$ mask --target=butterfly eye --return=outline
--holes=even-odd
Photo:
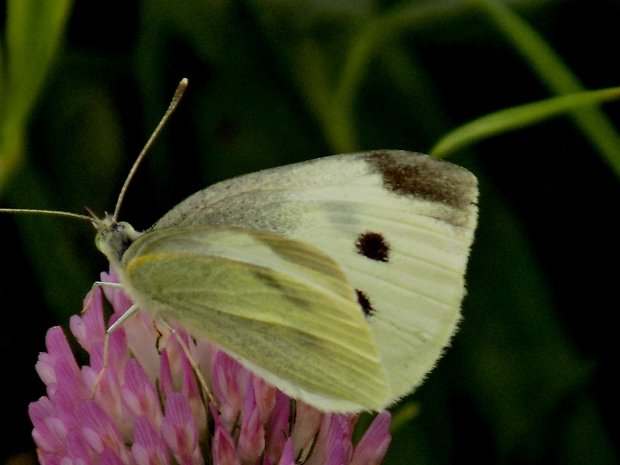
[[[103,249],[105,246],[105,241],[101,233],[97,233],[95,237],[95,243],[96,247],[99,251],[103,251]]]
[[[362,255],[368,258],[376,261],[387,262],[389,261],[389,252],[390,248],[388,243],[385,240],[382,234],[374,232],[366,232],[359,235],[356,244],[357,252]]]

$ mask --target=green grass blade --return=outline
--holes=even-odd
[[[545,100],[513,107],[489,114],[467,123],[451,132],[438,141],[429,153],[440,158],[476,142],[505,132],[518,129],[535,124],[547,119],[569,113],[581,108],[620,98],[620,87],[581,92],[574,94],[551,98]],[[613,166],[620,174],[620,163]]]
[[[517,15],[503,4],[495,0],[479,0],[479,5],[492,21],[496,23],[505,36],[512,44],[551,92],[555,94],[564,94],[580,92],[585,90],[579,80],[565,64],[552,48],[539,34]],[[620,136],[614,127],[601,110],[594,107],[590,108],[580,106],[579,111],[571,112],[572,119],[588,139],[620,177]]]
[[[327,130],[329,139],[333,148],[337,151],[351,151],[359,148],[357,133],[355,126],[355,102],[360,90],[360,87],[373,59],[383,48],[387,44],[405,32],[443,20],[447,16],[460,14],[471,9],[472,3],[452,0],[444,0],[417,5],[405,5],[378,17],[364,26],[351,41],[338,81],[330,98],[330,117],[327,122],[337,128],[336,130]]]
[[[0,90],[0,155],[0,190],[4,186],[4,182],[18,163],[23,151],[23,131],[32,107],[37,98],[57,51],[72,2],[71,0],[8,0],[6,10],[5,48],[2,57],[3,73]]]

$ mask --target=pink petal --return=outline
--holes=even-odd
[[[191,410],[199,425],[200,425],[204,428],[199,429],[201,434],[206,432],[207,417],[205,408],[198,385],[194,369],[179,344],[177,344],[178,350],[183,353],[180,357],[181,371],[181,393],[188,399]],[[185,337],[187,346],[191,349],[193,344],[190,341],[188,337]]]
[[[109,449],[105,449],[100,455],[97,462],[101,465],[126,465],[124,461],[123,462],[117,453]]]
[[[121,396],[126,406],[132,414],[136,417],[146,416],[153,424],[159,427],[163,417],[157,392],[139,363],[134,359],[130,359],[125,366],[124,380],[124,384],[121,388]]]
[[[301,401],[296,401],[296,408],[295,423],[292,434],[294,449],[301,452],[302,459],[309,452],[314,442],[319,430],[323,416],[322,412]]]
[[[88,397],[88,390],[83,382],[79,371],[76,372],[77,365],[74,366],[74,360],[60,359],[54,363],[54,369],[57,379],[57,388],[65,392],[77,400],[80,399],[80,400]]]
[[[351,442],[352,430],[352,425],[349,420],[350,416],[339,414],[332,414],[327,441],[327,445],[325,455],[325,465],[340,465],[349,462],[352,455],[352,446]]]
[[[121,388],[123,372],[121,368],[117,369],[112,366],[103,369],[102,375],[98,378],[98,383],[96,387],[93,387],[94,391],[94,398],[100,408],[105,411],[108,417],[121,428],[122,436],[127,436],[133,425],[130,419],[130,413],[124,407],[121,396]]]
[[[198,445],[198,427],[195,419],[192,415],[187,399],[182,394],[176,393],[172,393],[166,400],[164,412],[164,417],[161,428],[161,434],[175,456],[178,462],[185,464],[202,464],[203,462]]]
[[[349,447],[350,445],[351,436],[345,437],[345,431],[351,432],[352,428],[348,427],[347,415],[338,414],[324,414],[320,426],[315,445],[310,456],[307,460],[306,465],[325,465],[329,462],[330,465],[336,460],[343,459],[345,455],[345,451],[341,443],[343,439],[349,441]]]
[[[47,384],[58,383],[58,378],[56,371],[56,363],[60,360],[65,360],[70,377],[79,377],[79,368],[63,331],[60,327],[56,326],[49,329],[46,335],[46,343],[47,353],[40,353],[38,362],[35,367],[42,380]]]
[[[56,416],[56,410],[54,405],[48,397],[43,396],[38,400],[29,404],[28,408],[28,412],[31,420],[35,424],[42,421],[49,416]]]
[[[276,463],[278,459],[282,454],[289,435],[290,423],[289,425],[290,415],[290,406],[291,400],[280,391],[276,391],[276,402],[266,426],[266,454],[272,463]]]
[[[242,401],[242,392],[246,392],[242,387],[243,377],[242,368],[239,363],[223,352],[219,351],[216,356],[213,368],[212,379],[212,383],[214,394],[219,403],[219,408],[224,423],[227,428],[231,428],[241,409]]]
[[[57,416],[61,419],[67,430],[72,430],[78,427],[76,421],[76,411],[81,400],[72,396],[67,391],[59,391],[55,393],[53,400]]]
[[[212,444],[212,456],[214,465],[240,465],[241,462],[236,450],[233,440],[220,423],[215,428]]]
[[[68,432],[68,428],[57,416],[54,408],[48,398],[43,397],[38,401],[34,402],[29,405],[29,414],[34,427],[32,434],[34,441],[38,448],[46,452],[52,452],[60,454],[65,454],[65,443]]]
[[[81,427],[81,432],[89,447],[97,454],[101,453],[107,448],[121,452],[125,450],[125,445],[120,432],[117,427],[107,414],[97,405],[95,401],[85,400],[79,405],[77,413],[77,419]]]
[[[103,315],[103,305],[100,287],[94,287],[86,296],[84,300],[84,311],[81,316],[75,315],[70,318],[70,329],[80,345],[89,353],[93,343],[102,343],[105,336],[105,331]]]
[[[241,425],[238,443],[239,455],[243,463],[249,463],[254,464],[263,452],[265,445],[265,440],[263,424],[256,401],[252,384],[248,384],[246,396],[241,417]]]
[[[135,421],[134,436],[134,442],[132,446],[132,454],[137,465],[168,465],[169,461],[167,448],[163,439],[146,417],[140,417]]]
[[[173,376],[171,370],[167,347],[161,351],[160,362],[160,372],[161,376],[159,381],[160,387],[161,392],[166,396],[173,394],[175,392],[174,385]]]
[[[74,430],[69,435],[66,442],[67,454],[68,458],[72,461],[69,463],[82,464],[89,464],[95,462],[97,455],[88,444],[86,440],[79,430]],[[66,458],[62,461],[65,462]]]
[[[277,465],[295,465],[295,460],[293,442],[290,437],[286,442],[283,452]]]
[[[108,355],[107,366],[111,366],[117,369],[123,368],[130,355],[128,348],[127,339],[125,328],[121,327],[108,334]]]
[[[266,422],[270,415],[273,408],[274,408],[276,400],[276,388],[257,376],[252,375],[251,380],[254,390],[256,400],[263,422]]]
[[[57,379],[54,367],[55,363],[54,359],[47,353],[43,352],[39,354],[38,359],[35,365],[35,369],[41,380],[47,385],[55,384],[57,383]]]
[[[160,338],[160,333],[156,330],[155,323],[145,311],[139,311],[123,324],[122,328],[126,334],[128,347],[130,352],[140,363],[144,369],[153,384],[160,376],[160,355],[158,345]]]
[[[357,445],[354,452],[350,465],[378,465],[383,459],[389,447],[391,440],[391,436],[389,431],[391,420],[391,415],[387,410],[377,415]]]
[[[147,373],[153,383],[159,376],[159,355],[157,343],[160,337],[160,332],[156,331],[153,319],[148,316],[147,312],[139,310],[127,320],[122,325],[117,331],[113,331],[112,334],[123,331],[127,339],[127,344],[131,354],[139,361]],[[122,290],[105,287],[103,290],[104,294],[114,309],[114,314],[110,317],[109,324],[113,323],[129,309],[133,303]],[[101,274],[102,281],[115,283],[119,281],[112,270],[109,274],[105,273]]]
[[[132,303],[125,293],[120,290],[107,286],[102,287],[106,299],[113,307],[115,313],[123,314],[130,307]],[[119,279],[111,269],[109,273],[102,272],[100,276],[102,282],[115,283],[119,283]]]

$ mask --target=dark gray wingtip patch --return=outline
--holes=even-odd
[[[376,151],[368,153],[366,158],[373,168],[382,174],[384,186],[388,189],[398,194],[411,196],[429,201],[441,203],[461,210],[466,208],[476,201],[476,179],[470,172],[463,168],[447,162],[438,160],[426,155],[394,151]]]
[[[374,315],[375,311],[366,293],[356,288],[357,299],[360,306],[366,317],[370,317]]]
[[[376,261],[388,262],[390,249],[389,245],[382,234],[375,232],[366,232],[359,235],[356,242],[356,249],[359,254]]]

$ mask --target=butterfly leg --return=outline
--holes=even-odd
[[[110,335],[107,331],[104,337],[103,360],[102,366],[93,385],[92,390],[91,397],[94,398],[98,388],[108,367],[109,353],[109,343]]]
[[[110,325],[106,331],[108,335],[119,327],[138,311],[139,308],[136,304],[132,304],[114,323]]]
[[[193,356],[191,355],[189,347],[179,334],[174,327],[173,327],[165,320],[160,320],[166,328],[175,338],[179,344],[191,366],[197,379],[201,389],[203,398],[206,406],[209,402],[214,402],[214,399],[200,369],[197,364]]]
[[[109,353],[109,343],[110,333],[118,327],[138,310],[138,307],[134,304],[114,323],[107,329],[104,337],[103,360],[102,367],[93,385],[92,392],[92,396],[93,398],[108,367]],[[82,310],[82,313],[91,305],[92,301],[95,297],[94,289],[106,287],[114,289],[122,290],[122,285],[119,283],[114,283],[101,281],[97,281],[93,283],[89,297]]]

